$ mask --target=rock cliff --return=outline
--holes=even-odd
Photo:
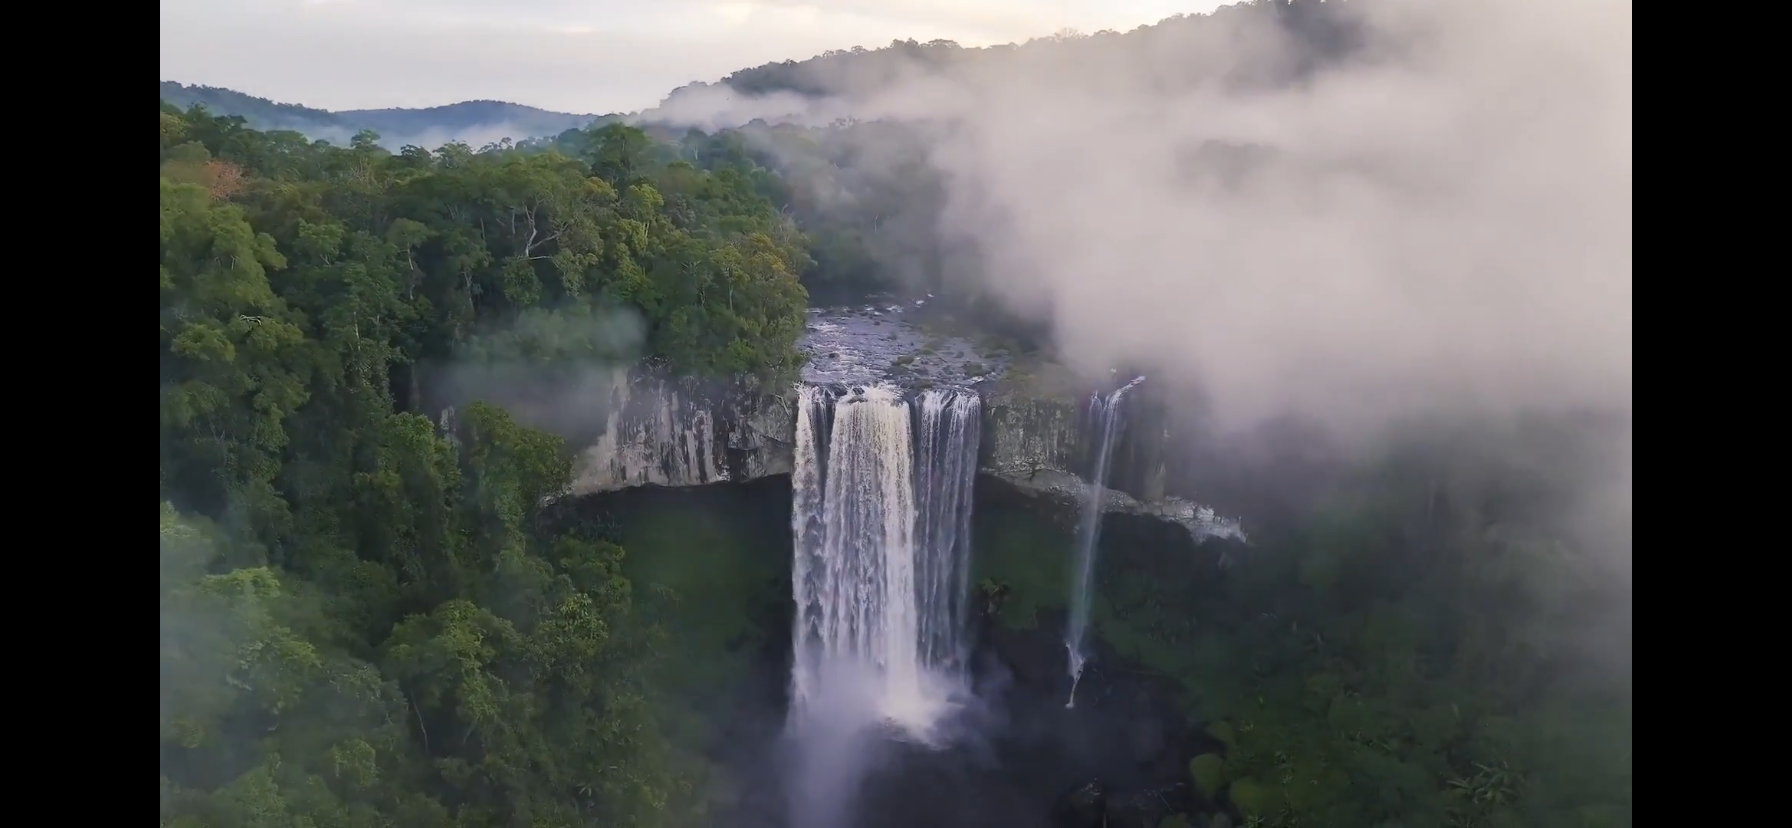
[[[613,383],[603,435],[577,458],[572,494],[583,495],[645,485],[678,487],[754,479],[791,472],[795,421],[789,393],[770,393],[749,379],[730,383],[705,383],[618,372]]]
[[[1086,499],[1093,453],[1093,424],[1087,421],[1086,400],[1038,385],[992,388],[986,403],[980,471],[998,477],[1027,493],[1074,504]],[[1182,525],[1197,541],[1213,538],[1247,539],[1237,521],[1216,515],[1213,508],[1164,492],[1171,434],[1159,417],[1125,417],[1103,493],[1103,511],[1151,517]]]
[[[571,494],[586,495],[644,485],[677,487],[745,481],[792,472],[795,429],[794,387],[767,388],[749,380],[709,383],[618,372],[611,387],[602,436],[578,457]],[[948,376],[982,390],[985,401],[979,468],[1033,495],[1075,502],[1083,497],[1092,449],[1085,409],[1087,391],[1066,378],[1005,377],[1007,367],[993,359],[985,366],[964,340],[943,340],[920,360],[936,360],[925,370],[942,379]],[[1245,539],[1236,521],[1215,516],[1212,509],[1165,491],[1165,461],[1171,436],[1161,418],[1127,415],[1103,500],[1106,511],[1153,517],[1184,526],[1197,541],[1213,537]],[[898,308],[883,308],[854,315],[811,320],[815,362],[805,378],[817,382],[868,381],[886,370],[894,381],[917,383],[904,349],[929,347],[893,316]],[[987,372],[977,377],[964,377],[965,363]]]
[[[795,423],[792,388],[772,393],[747,381],[710,387],[697,382],[619,377],[612,393],[605,434],[580,454],[571,493],[585,495],[644,485],[683,487],[731,481],[742,482],[791,472]],[[1006,396],[985,407],[980,472],[1000,478],[1031,494],[1075,504],[1085,497],[1088,433],[1077,405],[1067,400]],[[1104,511],[1152,517],[1182,525],[1197,541],[1212,537],[1245,539],[1236,521],[1217,516],[1211,508],[1162,492],[1162,462],[1131,480],[1112,480],[1103,495]]]

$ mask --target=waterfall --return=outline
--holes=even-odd
[[[1092,393],[1089,403],[1089,422],[1094,432],[1094,455],[1078,530],[1075,572],[1066,642],[1072,686],[1066,707],[1074,707],[1074,693],[1085,663],[1084,640],[1090,620],[1093,587],[1092,583],[1110,456],[1120,420],[1120,404],[1126,393],[1145,379],[1141,375],[1105,397]]]
[[[827,388],[806,385],[799,388],[793,458],[792,487],[792,519],[794,542],[792,573],[796,613],[793,646],[794,658],[791,708],[801,710],[818,691],[818,651],[828,610],[819,600],[827,578],[824,541],[826,533],[824,512],[827,436],[832,425],[833,395]]]
[[[793,590],[797,613],[793,642],[792,715],[799,718],[825,698],[834,707],[869,705],[868,712],[924,738],[963,676],[968,570],[970,498],[979,429],[979,403],[972,392],[931,391],[922,395],[915,413],[898,389],[878,385],[841,393],[823,387],[805,386],[799,392],[793,479]]]
[[[930,389],[920,397],[916,453],[916,498],[918,513],[918,572],[921,655],[924,663],[963,684],[969,657],[968,618],[972,499],[981,426],[981,399],[972,391]]]

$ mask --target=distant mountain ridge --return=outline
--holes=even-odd
[[[1208,13],[1178,13],[1123,33],[1108,29],[1088,34],[1069,29],[1023,42],[967,48],[951,40],[893,40],[888,47],[833,49],[803,60],[774,61],[736,71],[717,81],[698,81],[674,89],[654,107],[637,114],[638,119],[717,130],[761,120],[824,124],[838,118],[857,118],[851,106],[917,80],[949,78],[958,83],[980,78],[988,84],[1004,76],[1025,76],[1041,84],[1081,85],[1114,77],[1155,77],[1159,86],[1185,88],[1221,79],[1232,88],[1285,85],[1365,50],[1368,33],[1355,11],[1383,0],[1234,0]],[[1224,78],[1217,77],[1218,64],[1204,56],[1227,54],[1242,31],[1278,32],[1280,49],[1262,49],[1226,69]]]
[[[568,129],[585,128],[600,118],[596,115],[556,112],[508,102],[477,100],[424,108],[396,108],[332,111],[274,101],[225,88],[161,81],[160,99],[183,109],[199,103],[215,115],[242,116],[251,127],[262,130],[294,130],[316,140],[344,143],[360,130],[371,130],[381,135],[381,143],[395,147],[410,143],[432,148],[449,141],[460,140],[476,147],[508,137],[517,140],[558,135]]]

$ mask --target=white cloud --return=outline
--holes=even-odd
[[[822,123],[839,114],[930,118],[952,125],[930,156],[947,177],[948,211],[939,229],[981,252],[989,285],[1014,308],[1049,316],[1067,358],[1094,374],[1113,364],[1155,365],[1212,392],[1220,413],[1240,424],[1292,409],[1367,427],[1422,408],[1466,405],[1495,408],[1629,406],[1632,379],[1630,4],[1624,0],[1509,0],[1496,4],[1429,4],[1421,0],[1379,0],[1366,23],[1397,50],[1380,61],[1347,65],[1304,84],[1242,93],[1213,84],[1190,87],[1166,81],[1197,60],[1218,68],[1287,60],[1285,35],[1255,14],[1202,21],[1202,37],[1102,51],[1026,52],[945,77],[923,75],[855,101],[829,101],[807,113]],[[1185,176],[1188,155],[1212,140],[1274,148],[1236,185]],[[710,90],[676,104],[677,114],[714,127],[708,107],[739,120],[799,108],[790,100],[730,99]]]

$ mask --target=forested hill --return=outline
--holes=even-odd
[[[740,70],[715,83],[694,83],[674,91],[657,107],[638,114],[642,122],[696,125],[744,137],[756,161],[779,174],[791,213],[814,242],[813,294],[824,300],[889,289],[939,295],[937,306],[974,314],[985,327],[1001,327],[1023,339],[1037,336],[1045,322],[1017,318],[983,294],[983,263],[976,246],[942,236],[947,190],[939,169],[927,159],[934,139],[926,121],[843,118],[824,125],[799,126],[780,118],[824,97],[852,103],[921,76],[934,75],[999,87],[1016,78],[1081,89],[1113,80],[1149,78],[1163,90],[1214,80],[1243,85],[1288,84],[1372,45],[1342,0],[1250,0],[1203,15],[1179,15],[1123,33],[1104,31],[1088,35],[1068,31],[1019,44],[967,49],[952,41],[895,41],[885,48],[836,50],[802,61],[788,60]],[[1187,175],[1236,174],[1262,156],[1263,148],[1208,144],[1189,154]],[[1267,41],[1280,45],[1242,58],[1237,43]],[[1350,0],[1350,9],[1379,0]]]
[[[561,113],[506,102],[479,100],[418,109],[395,108],[330,111],[294,104],[277,102],[228,89],[161,81],[160,99],[184,110],[198,103],[214,115],[242,117],[249,126],[260,130],[287,130],[344,145],[360,130],[377,132],[386,146],[394,149],[409,144],[433,148],[450,141],[459,141],[478,147],[507,137],[516,140],[556,135],[566,130],[587,127],[598,119],[597,115]]]
[[[1341,0],[1246,0],[1203,15],[1179,14],[1125,33],[1107,30],[1086,34],[1070,30],[1020,43],[970,49],[950,40],[898,40],[883,48],[832,50],[808,59],[769,63],[731,73],[718,84],[739,95],[757,96],[785,93],[813,97],[868,95],[916,75],[955,73],[1015,73],[1083,80],[1113,71],[1135,71],[1145,66],[1161,83],[1192,82],[1206,77],[1214,68],[1216,55],[1236,52],[1237,33],[1249,27],[1261,32],[1266,22],[1286,34],[1280,49],[1264,50],[1257,60],[1230,67],[1240,81],[1263,83],[1283,82],[1362,47],[1362,33]],[[717,84],[697,83],[675,90],[661,107],[668,110],[684,96],[697,96]],[[1359,4],[1375,0],[1349,0]]]

